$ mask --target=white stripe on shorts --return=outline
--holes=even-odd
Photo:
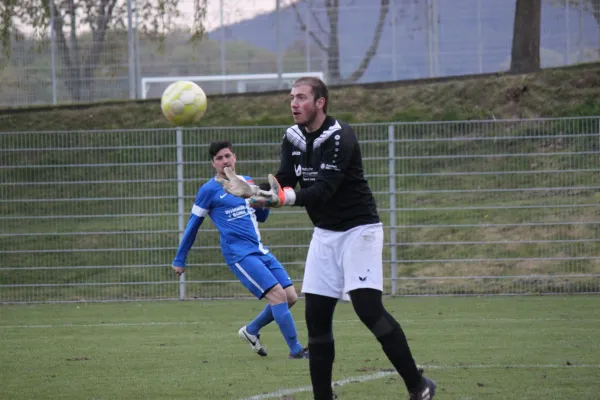
[[[250,277],[250,276],[242,267],[239,263],[235,263],[236,268],[247,278],[249,282],[253,284],[255,287],[259,289],[261,293],[264,293],[264,289],[254,280]]]

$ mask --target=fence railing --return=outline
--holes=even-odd
[[[374,192],[385,228],[385,293],[399,295],[454,295],[600,292],[600,117],[557,119],[370,124],[354,125],[361,144],[365,171]],[[247,292],[223,263],[217,233],[209,219],[202,226],[188,260],[188,271],[181,282],[173,275],[170,266],[199,186],[214,175],[207,153],[210,141],[225,138],[232,140],[238,160],[237,170],[261,181],[278,167],[280,140],[284,127],[240,127],[228,128],[56,132],[0,132],[0,302],[114,301],[156,299],[247,297]],[[295,282],[301,281],[312,226],[303,208],[276,209],[261,227],[263,241],[285,266]]]

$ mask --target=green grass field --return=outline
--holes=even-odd
[[[308,362],[286,359],[287,349],[274,323],[265,328],[262,336],[269,353],[267,358],[259,358],[237,336],[237,330],[258,312],[264,302],[239,301],[150,302],[0,306],[0,345],[1,399],[132,399],[310,399]],[[599,298],[592,296],[532,296],[524,297],[385,298],[386,307],[402,322],[417,362],[439,383],[439,400],[468,399],[504,400],[510,398],[531,399],[597,399],[600,392]],[[358,320],[350,305],[341,303],[336,312],[334,327],[337,352],[333,379],[341,382],[335,389],[342,400],[361,399],[401,399],[406,397],[402,384],[390,367],[376,341]],[[293,310],[302,342],[307,343],[302,300]]]

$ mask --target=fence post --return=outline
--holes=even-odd
[[[394,125],[388,125],[388,142],[389,164],[389,191],[390,241],[391,281],[391,294],[396,296],[397,290],[397,266],[396,227],[396,195],[395,182],[396,178],[395,169],[395,129]]]
[[[135,68],[135,64],[134,53],[135,49],[134,44],[133,23],[132,0],[127,0],[127,13],[128,35],[128,69],[129,91],[129,99],[136,99],[136,89]]]
[[[54,1],[50,0],[50,22],[49,26],[50,32],[50,45],[51,67],[52,95],[52,104],[57,104],[57,98],[56,65],[56,57],[55,53],[56,49],[55,42],[56,35],[54,26],[55,18],[55,8]]]
[[[397,56],[396,52],[397,44],[396,13],[396,0],[391,0],[391,7],[392,15],[391,13],[392,33],[391,32],[392,39],[392,80],[397,81]]]
[[[565,0],[565,16],[566,44],[566,60],[565,64],[568,65],[570,64],[570,17],[569,13],[570,9],[569,0]]]
[[[183,135],[181,127],[176,127],[177,167],[177,182],[178,204],[178,220],[179,242],[182,240],[185,227],[184,212],[184,188],[183,155]],[[180,276],[180,300],[185,300],[185,273]]]

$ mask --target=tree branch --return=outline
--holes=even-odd
[[[10,58],[11,52],[11,31],[13,27],[12,19],[15,14],[15,6],[16,0],[7,0],[2,4],[0,4],[0,45],[2,46],[4,55],[7,62]]]
[[[314,10],[312,9],[310,9],[310,11],[313,17],[317,24],[317,26],[322,33],[327,35],[328,33],[329,32],[325,29],[324,28],[318,16]]]
[[[381,0],[381,4],[378,22],[373,40],[363,59],[360,64],[347,80],[351,82],[356,82],[365,72],[376,53],[379,44],[383,29],[386,18],[389,11],[389,6],[390,0]]]
[[[63,17],[55,3],[54,6],[54,16],[53,27],[58,49],[70,79],[65,79],[65,84],[71,93],[72,95],[75,89],[73,80],[72,79],[72,73],[74,69],[71,57],[70,49],[68,45],[64,31],[64,24]],[[48,9],[49,7],[49,0],[48,2]]]
[[[295,3],[292,3],[291,5],[295,13],[298,22],[302,31],[307,31],[307,25],[305,24]],[[309,34],[315,43],[320,48],[324,51],[327,51],[327,48],[322,42],[316,35],[313,31],[308,31]]]
[[[93,37],[90,53],[87,58],[86,67],[84,71],[84,77],[88,82],[91,78],[98,62],[104,42],[105,35],[115,6],[118,0],[101,0],[101,4],[99,6],[99,11],[97,19],[97,29]]]

